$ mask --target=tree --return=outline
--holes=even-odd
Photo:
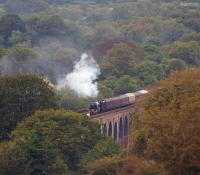
[[[41,38],[50,37],[54,37],[58,39],[62,39],[63,41],[63,37],[67,38],[68,39],[72,42],[76,44],[77,44],[82,41],[80,29],[79,28],[74,22],[67,20],[64,21],[60,16],[52,15],[45,15],[41,17],[31,17],[31,18],[27,20],[26,25],[27,23],[27,32],[31,39],[33,44],[37,43]]]
[[[21,0],[17,0],[13,1],[11,0],[7,0],[6,4],[5,5],[7,11],[12,13],[21,14],[32,13],[36,13],[40,12],[49,8],[48,4],[46,0],[25,0],[27,1]]]
[[[114,44],[114,46],[110,49],[107,52],[104,58],[103,58],[101,66],[103,74],[104,77],[113,76],[120,77],[120,76],[125,74],[128,75],[132,75],[134,70],[135,60],[136,62],[137,58],[135,58],[135,55],[131,48],[127,45],[123,43],[117,43],[119,44]]]
[[[10,37],[9,36],[8,41],[10,45],[15,45],[19,43],[22,43],[28,40],[26,38],[25,36],[26,35],[19,31],[12,31],[12,33]]]
[[[117,173],[117,175],[152,175],[168,175],[168,173],[164,168],[162,164],[160,164],[153,160],[145,160],[144,158],[135,156],[136,155],[131,155],[126,159],[121,161],[121,165],[122,164]]]
[[[104,146],[105,153],[94,157],[101,157],[105,155],[111,155],[114,153],[118,153],[118,151],[109,151],[110,146],[114,148],[115,143],[110,141],[108,145],[102,143],[108,143],[107,139],[102,136],[100,132],[100,126],[86,116],[71,111],[59,110],[50,110],[38,111],[35,114],[21,122],[12,133],[10,141],[4,145],[0,145],[0,155],[1,153],[0,162],[1,160],[0,169],[1,173],[10,175],[14,172],[20,172],[20,174],[48,174],[52,175],[61,174],[72,174],[76,172],[79,173],[81,159],[84,158],[87,153],[96,148],[100,144]],[[11,160],[12,164],[7,163]],[[15,166],[20,164],[21,162],[21,166]]]
[[[112,97],[114,94],[114,90],[104,85],[102,84],[104,83],[99,82],[98,84],[98,88],[99,92],[98,97],[99,99]]]
[[[127,6],[120,6],[122,7],[117,7],[113,9],[111,14],[114,21],[126,20],[130,18],[131,16],[129,11],[130,11],[129,7]]]
[[[143,148],[143,154],[147,159],[150,158],[159,163],[162,163],[169,174],[198,174],[200,168],[198,163],[199,161],[200,147],[199,136],[200,129],[199,124],[200,100],[200,93],[199,89],[200,85],[200,68],[193,68],[178,72],[173,73],[169,79],[161,81],[153,88],[150,91],[143,99],[141,103],[141,108],[138,117],[135,117],[133,123],[131,147],[137,154],[137,147],[139,139],[137,138],[143,138],[143,142],[145,145]]]
[[[163,57],[163,56],[159,49],[156,45],[146,45],[145,47],[144,45],[143,51],[146,59],[149,60],[154,61],[158,63],[160,63],[162,61]]]
[[[123,25],[122,25],[121,29],[123,34],[127,39],[140,42],[147,45],[151,45],[151,44],[155,45],[159,45],[168,44],[173,42],[181,38],[187,30],[187,29],[183,24],[179,23],[174,19],[169,19],[163,20],[162,18],[156,17],[151,17],[145,15],[144,17],[140,17],[133,21],[134,22],[129,22],[129,21]]]
[[[0,47],[3,47],[4,45],[4,38],[1,34],[0,36]]]
[[[7,50],[4,48],[0,48],[0,59],[4,56],[6,55]]]
[[[17,15],[8,14],[3,16],[2,16],[0,20],[0,35],[1,35],[4,37],[5,43],[10,35],[11,37],[12,31],[18,31],[24,33],[26,30],[25,25],[21,18]]]
[[[104,4],[108,2],[105,0],[95,0],[95,2],[99,4]]]
[[[114,89],[115,87],[115,86],[117,79],[115,76],[108,76],[110,77],[106,77],[106,79],[98,82],[104,86],[109,87],[107,88]]]
[[[168,52],[167,50],[168,55],[172,58],[177,58],[181,59],[187,63],[188,64],[196,65],[200,65],[200,48],[199,44],[195,41],[191,41],[187,42],[178,41],[174,43],[170,45],[169,44]]]
[[[57,83],[58,80],[61,79],[65,78],[67,74],[71,72],[75,63],[79,58],[79,55],[77,50],[73,48],[66,47],[62,44],[57,41],[55,41],[51,39],[45,39],[40,41],[44,47],[42,48],[37,48],[37,52],[39,57],[40,58],[36,60],[40,63],[41,61],[42,68],[45,76],[47,75],[52,82]],[[37,66],[40,67],[39,65]]]
[[[200,23],[198,19],[199,19],[200,15],[199,11],[197,10],[191,13],[186,13],[182,14],[184,13],[179,14],[179,19],[183,24],[189,28],[192,28],[190,29],[197,31],[195,32],[200,32]]]
[[[143,55],[142,51],[138,45],[133,42],[128,41],[130,40],[119,38],[113,38],[115,39],[110,39],[103,42],[95,46],[92,51],[95,58],[99,62],[101,62],[103,58],[104,57],[105,57],[108,51],[113,48],[114,45],[119,44],[123,44],[127,46],[131,49],[133,53],[131,54],[134,54],[134,58],[141,59],[141,60],[143,59]]]
[[[98,84],[98,88],[99,92],[98,97],[99,99],[113,97],[114,95],[114,90],[117,79],[117,78],[113,76],[110,76],[108,77],[104,80],[99,81]]]
[[[33,174],[32,175],[44,174],[55,175],[64,173],[69,175],[68,168],[66,164],[64,163],[62,155],[56,147],[56,146],[52,144],[50,136],[46,133],[51,129],[55,128],[55,124],[54,126],[51,121],[50,123],[49,121],[48,126],[41,123],[37,122],[37,131],[34,132],[32,128],[31,131],[21,129],[22,138],[24,141],[20,140],[19,136],[13,140],[16,142],[12,141],[5,143],[0,143],[0,153],[1,157],[0,158],[1,162],[0,167],[0,174],[14,175],[18,174],[25,175]],[[40,132],[41,135],[37,134]],[[24,131],[22,135],[22,130]],[[46,132],[44,131],[46,128]]]
[[[72,20],[65,20],[64,23],[64,36],[66,36],[66,38],[76,46],[85,46],[85,39],[82,35],[81,27],[76,24],[78,23],[76,23]]]
[[[199,46],[200,44],[200,33],[198,32],[199,33],[195,32],[192,32],[184,36],[183,41],[187,42],[190,41],[194,41],[198,42]]]
[[[92,161],[89,161],[85,167],[84,167],[89,174],[98,175],[131,175],[159,175],[168,175],[168,172],[167,172],[162,164],[160,164],[153,160],[145,160],[144,158],[135,156],[136,155],[131,155],[125,158],[126,157],[120,156],[122,157],[118,156],[114,155],[116,156],[105,157],[101,159],[97,159]]]
[[[136,80],[135,80],[129,76],[127,75],[125,75],[121,77],[117,80],[114,91],[115,91],[115,95],[119,95],[132,92],[135,92],[137,87],[136,84]]]
[[[114,140],[111,138],[106,138],[102,140],[97,144],[90,150],[88,152],[83,158],[82,161],[83,166],[87,166],[90,162],[91,163],[96,160],[103,157],[110,157],[114,155],[117,155],[118,154],[120,150],[119,145],[116,145]]]
[[[80,97],[72,90],[65,88],[64,89],[57,91],[57,92],[59,99],[59,106],[62,108],[69,110],[79,111],[83,109],[87,109],[88,108],[90,103],[93,100],[90,98],[84,98]]]
[[[159,10],[157,5],[150,0],[139,0],[135,5],[134,11],[135,10],[137,14],[137,15],[142,16],[154,16],[158,13],[158,9]]]
[[[145,86],[153,84],[156,80],[158,80],[162,79],[165,75],[165,73],[162,67],[158,64],[152,61],[145,61],[143,62],[138,65],[137,64],[136,71],[136,75],[138,79],[140,86]]]
[[[6,76],[0,77],[0,104],[1,108],[0,113],[0,135],[1,139],[7,138],[10,131],[14,129],[17,123],[34,112],[35,110],[52,108],[57,106],[57,98],[54,92],[50,86],[40,78],[30,75],[17,75],[15,76]]]
[[[97,23],[94,28],[94,33],[92,37],[92,40],[94,44],[99,44],[107,40],[118,37],[119,35],[119,31],[112,25],[113,24],[107,21],[103,21],[98,23]]]
[[[141,30],[141,28],[140,24],[130,23],[127,24],[123,24],[125,25],[121,26],[121,30],[123,35],[126,39],[128,39],[132,41],[139,42],[143,42],[144,38],[145,40],[143,30]],[[147,28],[146,26],[145,28]]]
[[[34,17],[30,18],[27,22],[27,27],[30,33],[31,32],[35,32],[40,36],[38,37],[51,36],[59,36],[63,34],[65,29],[65,25],[63,20],[58,16],[44,16],[42,17]]]
[[[186,69],[187,65],[186,64],[183,60],[177,59],[174,58],[174,59],[167,60],[169,61],[163,66],[165,66],[166,74],[169,75],[174,71],[182,71],[180,70]]]
[[[37,55],[35,51],[31,48],[26,46],[27,45],[16,45],[16,46],[8,50],[4,58],[0,64],[1,70],[0,69],[1,74],[10,74],[8,75],[19,73],[34,73],[37,75],[41,74],[42,70],[40,69],[40,65],[35,61],[34,63],[34,61],[37,57]],[[37,65],[34,65],[35,64]]]
[[[84,167],[87,173],[88,172],[89,174],[96,175],[117,175],[117,171],[120,167],[119,166],[121,159],[119,156],[112,156],[107,157],[104,157],[91,162],[87,162],[89,163]]]
[[[157,42],[158,43],[162,44],[166,44],[174,42],[182,37],[186,33],[187,29],[185,26],[174,19],[169,19],[162,21],[164,20],[160,19],[157,22],[156,20],[154,25],[156,26],[154,30],[153,36],[153,40]]]
[[[48,0],[49,3],[61,4],[65,4],[73,2],[75,0]]]

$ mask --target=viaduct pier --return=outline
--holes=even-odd
[[[93,117],[94,120],[101,124],[101,130],[103,134],[110,136],[118,142],[121,147],[126,148],[128,147],[130,135],[130,122],[132,117],[136,111],[136,110],[133,105],[132,105],[121,108],[98,114],[94,116]]]

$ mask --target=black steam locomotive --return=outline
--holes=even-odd
[[[139,97],[149,92],[145,90],[141,90],[134,93],[129,93],[115,97],[102,100],[93,102],[90,105],[89,111],[89,115],[96,115],[96,114],[104,112],[118,108],[130,105],[134,103]]]

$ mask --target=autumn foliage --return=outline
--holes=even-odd
[[[168,172],[173,175],[194,174],[198,174],[200,171],[200,141],[199,137],[200,131],[200,68],[191,69],[180,72],[174,72],[169,79],[161,81],[155,85],[146,97],[142,101],[140,114],[133,122],[132,141],[131,146],[132,152],[133,152],[148,159],[154,160],[159,163],[162,163]]]

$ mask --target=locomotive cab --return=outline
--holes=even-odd
[[[95,115],[100,112],[100,105],[98,101],[96,102],[92,102],[90,105],[89,111],[90,115]]]

